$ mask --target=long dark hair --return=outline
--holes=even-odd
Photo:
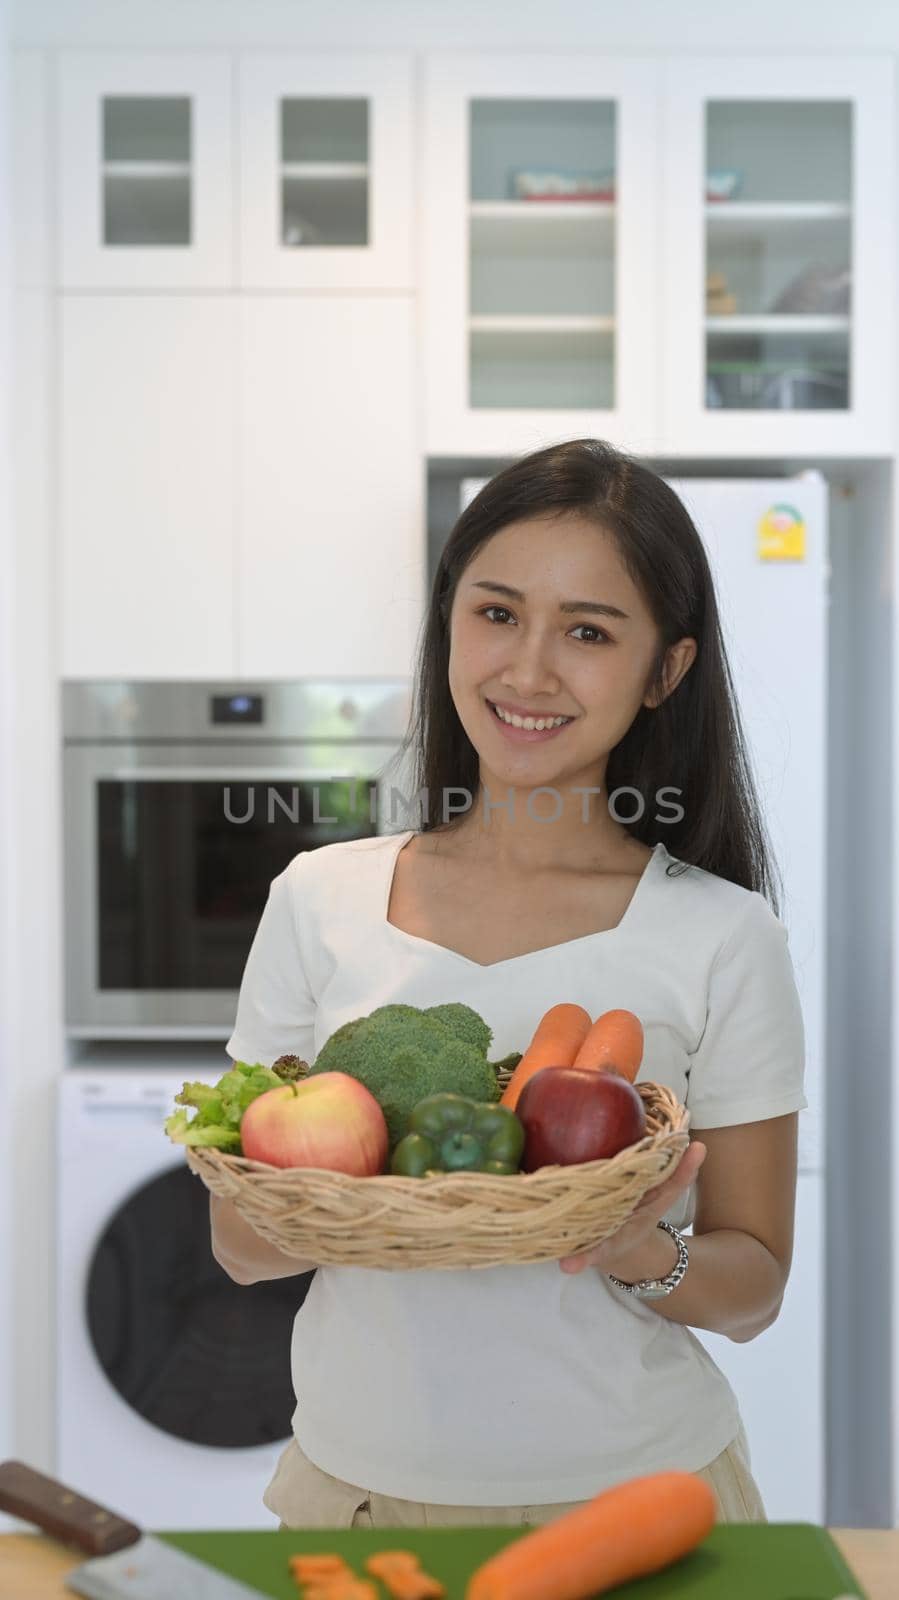
[[[654,471],[603,441],[581,438],[529,453],[492,477],[457,519],[438,562],[420,642],[411,726],[403,749],[414,749],[415,785],[424,812],[422,832],[443,828],[442,797],[450,789],[468,790],[473,805],[479,789],[479,759],[458,717],[449,688],[449,643],[451,606],[461,574],[480,547],[508,523],[549,514],[581,513],[612,534],[628,574],[642,593],[659,630],[660,647],[652,669],[652,684],[660,691],[666,650],[684,636],[696,639],[697,657],[672,693],[653,709],[642,705],[627,733],[608,755],[606,791],[629,785],[647,800],[641,816],[623,824],[631,836],[650,846],[662,840],[673,857],[763,894],[779,916],[779,902],[773,881],[776,865],[762,817],[721,632],[712,576],[701,537],[680,498]],[[668,804],[683,807],[682,820],[654,820],[656,791],[674,790]]]

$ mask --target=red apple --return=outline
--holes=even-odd
[[[367,1088],[348,1074],[335,1071],[318,1074],[268,1090],[250,1103],[239,1124],[243,1155],[281,1168],[306,1167],[337,1171],[364,1178],[384,1171],[388,1148],[388,1130],[381,1106]]]
[[[627,1080],[615,1072],[573,1067],[546,1067],[537,1072],[526,1084],[516,1105],[516,1114],[524,1125],[526,1137],[521,1166],[528,1173],[546,1165],[567,1165],[608,1158],[643,1138],[646,1132],[645,1108],[638,1092]]]

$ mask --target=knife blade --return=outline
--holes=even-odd
[[[18,1460],[0,1462],[0,1510],[35,1524],[44,1531],[94,1557],[65,1576],[65,1586],[90,1600],[266,1600],[262,1593],[143,1531],[139,1526]]]

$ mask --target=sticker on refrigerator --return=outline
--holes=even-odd
[[[769,507],[760,519],[757,530],[759,560],[805,560],[805,522],[795,507],[785,503],[778,503]]]

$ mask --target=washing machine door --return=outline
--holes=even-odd
[[[123,1400],[151,1424],[177,1438],[205,1446],[240,1448],[268,1444],[289,1437],[295,1404],[290,1371],[290,1348],[293,1320],[315,1273],[244,1286],[233,1283],[211,1252],[208,1192],[186,1166],[172,1167],[133,1191],[111,1217],[94,1249],[86,1284],[86,1317],[91,1343],[102,1369]]]

